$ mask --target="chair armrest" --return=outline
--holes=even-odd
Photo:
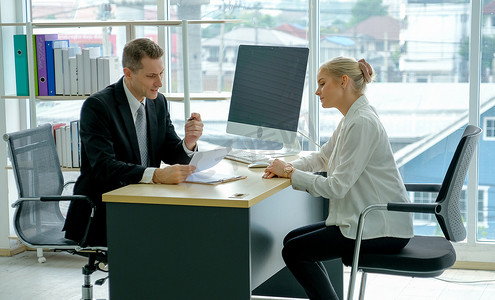
[[[82,195],[56,195],[54,196],[44,196],[40,197],[40,201],[44,202],[57,201],[74,201],[72,200],[79,201],[86,201],[92,208],[96,207],[89,197]]]
[[[388,203],[387,206],[387,210],[390,211],[403,212],[418,213],[422,213],[435,214],[436,209],[437,207],[437,203],[406,203],[400,202],[402,203]]]
[[[418,183],[417,183],[409,183],[405,185],[407,191],[426,192],[439,192],[441,188],[441,184]]]
[[[10,206],[15,209],[21,202],[26,201],[36,201],[49,202],[56,201],[54,202],[65,201],[73,201],[71,200],[80,201],[87,201],[91,208],[94,208],[95,206],[91,200],[87,196],[81,195],[54,195],[50,196],[34,197],[24,198],[20,198]]]

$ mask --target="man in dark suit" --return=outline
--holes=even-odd
[[[152,40],[143,38],[130,41],[124,48],[122,60],[124,75],[119,81],[90,96],[83,104],[80,117],[81,159],[81,173],[74,187],[74,194],[87,195],[96,205],[95,215],[86,240],[89,245],[100,246],[106,245],[106,216],[105,207],[101,194],[129,184],[142,183],[155,183],[176,184],[182,182],[196,169],[188,164],[193,154],[197,149],[197,141],[202,134],[203,126],[199,113],[192,113],[185,126],[185,139],[179,138],[170,119],[166,98],[157,90],[161,87],[164,68],[162,60],[163,50]],[[72,201],[64,228],[67,238],[77,241],[81,240],[85,233],[85,226],[90,214],[90,207],[84,203]],[[160,169],[161,161],[169,165]]]

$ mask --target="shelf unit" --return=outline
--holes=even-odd
[[[29,99],[30,123],[30,127],[34,127],[37,123],[36,108],[36,100],[43,101],[65,101],[82,100],[86,99],[89,95],[80,95],[38,96],[35,95],[34,69],[33,42],[32,37],[34,29],[80,28],[87,27],[124,27],[126,34],[126,42],[136,38],[136,26],[156,26],[160,27],[173,26],[182,26],[182,36],[187,37],[187,27],[191,24],[218,24],[232,22],[237,22],[237,20],[209,20],[205,21],[199,20],[175,20],[171,21],[155,20],[137,20],[135,21],[98,21],[76,22],[44,22],[10,23],[0,24],[0,26],[21,26],[26,28],[27,49],[29,82],[29,96],[1,95],[1,99]],[[230,100],[230,93],[189,93],[188,52],[188,38],[182,38],[183,60],[183,71],[184,93],[164,93],[168,100],[174,102],[182,102],[184,106],[184,120],[190,116],[190,100]],[[162,49],[165,49],[165,45],[161,44]]]
[[[215,100],[229,100],[231,96],[231,92],[218,92],[220,93],[212,92],[207,92],[203,93],[189,93],[189,101],[200,100],[212,101]],[[70,96],[36,96],[35,99],[43,101],[62,101],[85,100],[89,95],[72,95]],[[184,102],[184,93],[163,93],[168,101],[177,102]],[[26,96],[5,95],[0,97],[3,99],[25,99],[28,97]]]
[[[199,93],[191,95],[189,92],[189,86],[188,41],[187,34],[189,25],[198,24],[215,24],[236,23],[240,21],[232,19],[230,20],[173,20],[169,21],[163,20],[144,20],[122,21],[98,21],[76,22],[37,22],[15,23],[8,23],[0,24],[0,26],[20,26],[26,28],[28,67],[29,74],[34,74],[34,58],[32,54],[33,44],[32,37],[34,29],[78,28],[87,27],[124,27],[126,34],[126,42],[136,38],[136,26],[153,26],[157,27],[178,26],[182,27],[183,76],[184,86],[184,93],[165,93],[165,95],[170,97],[169,101],[179,101],[184,103],[184,119],[188,118],[190,114],[190,100],[226,100],[230,99],[230,93]],[[34,76],[29,76],[29,96],[2,95],[2,99],[29,99],[30,113],[30,127],[35,126],[36,122],[36,104],[35,100],[49,101],[72,100],[82,100],[87,98],[87,96],[35,96],[35,87]],[[164,49],[166,48],[164,39],[159,45]]]

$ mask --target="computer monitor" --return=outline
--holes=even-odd
[[[227,133],[235,134],[268,141],[284,143],[283,151],[297,154],[300,150],[300,146],[297,136],[297,131],[308,58],[309,48],[299,47],[264,46],[240,45],[238,52],[227,124]]]

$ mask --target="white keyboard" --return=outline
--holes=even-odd
[[[234,149],[228,153],[225,157],[225,158],[240,162],[247,163],[245,164],[250,164],[255,162],[264,161],[268,162],[270,158],[270,156],[245,150],[238,149]]]

